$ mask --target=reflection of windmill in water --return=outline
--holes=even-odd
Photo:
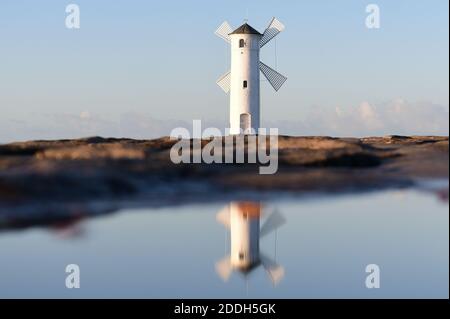
[[[216,263],[216,271],[223,280],[227,281],[233,270],[237,270],[245,275],[262,265],[266,271],[275,286],[284,276],[284,268],[271,258],[260,252],[260,247],[259,242],[261,238],[271,233],[285,223],[284,217],[277,211],[271,212],[260,228],[261,211],[262,211],[260,202],[232,202],[217,214],[217,220],[230,230],[231,238],[231,249],[230,254]]]

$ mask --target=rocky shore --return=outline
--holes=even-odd
[[[179,205],[187,202],[224,201],[231,199],[263,199],[274,195],[303,196],[309,194],[336,194],[394,188],[410,187],[423,180],[449,180],[449,158],[448,137],[424,136],[396,136],[357,138],[301,137],[280,136],[278,143],[278,172],[272,175],[258,175],[259,164],[208,164],[204,163],[174,164],[170,159],[170,150],[177,141],[166,137],[150,140],[117,139],[96,137],[72,140],[38,141],[22,142],[0,145],[0,228],[17,224],[36,223],[42,220],[65,218],[72,216],[101,213],[135,205],[152,206]],[[204,147],[210,141],[202,139],[201,143]]]

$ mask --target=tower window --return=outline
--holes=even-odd
[[[239,42],[239,47],[242,48],[245,46],[245,42],[244,39],[240,39]]]
[[[243,88],[247,88],[248,86],[248,84],[246,80],[244,81],[243,82]]]

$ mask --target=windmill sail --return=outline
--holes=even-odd
[[[286,220],[281,213],[280,213],[276,210],[270,215],[269,216],[261,227],[260,232],[260,237],[265,237],[263,236],[267,235],[276,229],[282,226],[286,221]]]
[[[269,257],[265,256],[266,255],[261,254],[260,258],[263,266],[266,271],[270,277],[270,278],[274,285],[277,285],[281,280],[284,276],[285,273],[284,268]]]
[[[226,256],[216,263],[215,267],[216,269],[217,274],[223,279],[221,280],[227,281],[229,278],[233,270],[230,261],[230,256]]]
[[[229,205],[226,205],[216,216],[216,220],[220,222],[222,224],[227,228],[230,228],[230,210]]]
[[[229,35],[233,30],[232,28],[227,21],[226,21],[222,23],[215,32],[215,34],[223,39],[227,42],[230,43],[230,39]]]
[[[229,70],[228,72],[221,76],[216,82],[222,89],[225,93],[228,93],[230,91],[230,87],[231,73]]]
[[[278,91],[287,79],[288,78],[279,73],[268,66],[261,62],[260,63],[260,69],[261,71],[275,90],[276,91]]]
[[[261,48],[277,35],[282,31],[283,31],[285,27],[284,26],[280,21],[275,18],[273,18],[270,23],[269,25],[264,32],[262,37],[260,41],[260,48]]]

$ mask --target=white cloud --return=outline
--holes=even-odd
[[[421,102],[411,103],[401,98],[382,103],[372,103],[365,101],[354,107],[347,107],[339,106],[332,108],[326,108],[317,106],[311,107],[306,117],[297,120],[269,121],[261,123],[266,127],[279,127],[280,134],[295,135],[360,136],[380,136],[393,134],[404,135],[449,135],[449,117],[448,108],[428,102]],[[192,121],[155,119],[147,114],[128,112],[123,114],[116,120],[107,119],[103,116],[84,111],[79,114],[34,114],[25,120],[0,117],[0,143],[24,140],[76,138],[91,136],[120,137],[147,139],[170,135],[171,130],[177,127],[184,127],[192,132]],[[202,122],[202,128],[217,127],[223,132],[228,119],[206,120]]]
[[[83,112],[80,114],[70,114],[66,113],[48,114],[32,114],[26,119],[17,120],[13,119],[6,119],[0,118],[0,143],[5,143],[15,141],[33,140],[42,139],[67,139],[99,135],[102,136],[116,136],[118,132],[118,125],[112,121],[105,119],[98,115],[94,115],[87,112]]]
[[[80,119],[89,119],[91,116],[89,111],[84,111],[80,113]]]
[[[18,120],[9,118],[0,118],[0,143],[6,143],[16,141],[34,140],[43,139],[70,139],[93,136],[125,138],[146,139],[157,138],[163,136],[169,136],[173,128],[181,127],[186,128],[192,133],[192,121],[174,120],[166,120],[156,119],[147,114],[130,112],[121,114],[118,119],[114,120],[108,119],[97,114],[93,114],[87,111],[84,111],[78,114],[61,113],[51,114],[34,114],[26,120]],[[218,127],[223,131],[225,127],[225,121],[216,121],[204,120],[202,124],[203,129],[209,127]]]
[[[449,115],[448,108],[428,102],[421,102],[411,103],[403,99],[399,98],[383,103],[372,103],[365,101],[354,107],[336,107],[333,109],[326,109],[322,107],[312,107],[305,118],[297,121],[293,120],[285,121],[272,121],[267,123],[266,126],[279,127],[280,133],[291,135],[319,135],[342,136],[371,136],[378,135],[380,136],[394,134],[403,135],[449,135]]]

